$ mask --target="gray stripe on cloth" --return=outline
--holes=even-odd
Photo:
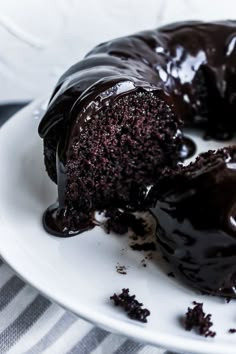
[[[106,331],[99,328],[93,328],[66,354],[88,354],[96,348],[109,334],[110,333]]]
[[[144,348],[145,345],[128,339],[112,354],[129,354],[138,353],[136,352]]]
[[[0,334],[0,353],[2,354],[9,350],[27,331],[42,315],[48,308],[51,304],[49,300],[46,299],[40,295],[37,295],[36,297],[18,317],[18,318],[3,331]]]
[[[38,341],[31,349],[24,353],[25,354],[36,354],[41,353],[51,345],[59,338],[63,335],[63,334],[72,324],[78,320],[78,317],[69,312],[66,312],[56,323],[48,332],[45,336]]]
[[[25,285],[25,283],[20,279],[17,276],[13,276],[4,284],[0,290],[0,311],[2,311],[11,301],[19,292]]]
[[[3,263],[3,262],[0,258],[0,267]]]

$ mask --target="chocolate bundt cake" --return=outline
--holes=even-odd
[[[98,45],[79,62],[73,66],[60,78],[51,98],[46,113],[39,126],[39,133],[44,141],[44,152],[46,169],[50,177],[58,186],[58,203],[46,210],[43,221],[46,230],[58,236],[71,236],[95,226],[94,211],[115,209],[129,211],[146,210],[156,205],[154,211],[159,221],[158,236],[163,251],[185,277],[202,289],[224,294],[229,292],[218,289],[233,288],[234,271],[232,265],[234,248],[230,251],[221,249],[223,244],[234,245],[233,224],[221,224],[219,220],[222,211],[222,219],[227,211],[221,209],[232,204],[230,190],[233,186],[233,168],[228,166],[228,158],[234,163],[234,149],[211,152],[200,157],[197,162],[186,168],[179,166],[179,161],[189,156],[195,146],[182,135],[182,127],[202,128],[205,137],[226,140],[234,135],[236,123],[236,21],[205,23],[198,21],[178,23],[120,38]],[[204,213],[191,206],[195,198],[204,205]],[[220,266],[216,266],[216,258],[225,270],[225,284],[219,277]],[[214,244],[218,250],[208,262],[207,255],[215,252]],[[174,198],[174,213],[172,214],[172,198]],[[213,208],[206,213],[206,206]],[[175,230],[171,225],[176,225],[177,236]],[[221,197],[222,192],[227,200]],[[167,204],[167,210],[162,206]],[[199,270],[200,274],[193,274]]]

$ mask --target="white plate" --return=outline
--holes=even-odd
[[[23,278],[53,300],[82,317],[108,330],[126,335],[141,341],[181,352],[225,354],[235,354],[236,336],[228,333],[228,329],[236,326],[236,305],[234,300],[227,305],[223,299],[199,295],[193,290],[166,275],[168,271],[162,264],[160,255],[156,253],[154,259],[147,261],[147,268],[143,267],[141,262],[145,253],[131,251],[127,237],[105,234],[102,229],[97,227],[93,230],[71,238],[64,239],[51,236],[44,231],[41,220],[45,208],[56,200],[56,188],[47,176],[44,170],[42,150],[42,142],[36,133],[39,121],[34,113],[39,106],[39,102],[35,102],[16,115],[0,129],[0,160],[1,172],[0,195],[0,254]],[[179,321],[193,301],[203,301],[205,312],[213,314],[214,328],[218,335],[213,339],[206,339],[192,332],[186,332]],[[142,324],[131,320],[109,300],[109,296],[125,287],[129,288],[146,307],[152,311],[147,324]],[[121,275],[116,272],[117,263],[127,266],[127,275]],[[199,150],[216,146],[213,142],[202,143],[200,139],[196,138],[199,144]]]

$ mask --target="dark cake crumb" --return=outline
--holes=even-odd
[[[147,265],[145,259],[143,259],[142,258],[141,263],[143,267],[147,267]]]
[[[127,273],[127,269],[125,265],[120,265],[119,262],[116,266],[116,269],[117,273],[124,275],[128,274]]]
[[[138,237],[135,235],[143,236],[145,235],[147,231],[145,226],[145,222],[142,218],[138,218],[134,215],[130,213],[118,210],[108,210],[110,211],[106,211],[105,216],[109,218],[108,219],[105,226],[108,233],[112,231],[118,234],[124,234],[128,232],[129,228],[135,233],[134,237]]]
[[[175,276],[173,272],[169,272],[167,275],[169,276],[167,277],[171,277],[175,278]]]
[[[153,254],[151,252],[149,253],[145,256],[146,261],[147,260],[151,260],[153,258]]]
[[[170,263],[169,259],[163,254],[162,255],[162,259],[166,261],[168,263]]]
[[[136,235],[132,235],[131,238],[133,241],[137,241],[138,240],[138,236]]]
[[[229,328],[229,333],[233,333],[231,334],[236,333],[236,329],[234,328],[230,329]]]
[[[129,246],[134,250],[137,251],[155,251],[156,249],[156,244],[153,242],[147,242],[145,243],[139,244],[137,243]]]
[[[134,298],[137,296],[133,295],[132,296],[129,294],[129,290],[128,288],[126,289],[122,289],[122,293],[118,295],[114,293],[115,294],[109,298],[114,301],[114,305],[122,307],[127,313],[128,317],[134,320],[135,320],[146,323],[147,322],[147,318],[150,314],[150,312],[148,309],[142,308],[143,304],[139,302]]]
[[[195,301],[193,303],[195,306],[192,308],[188,308],[186,315],[185,313],[185,318],[184,323],[186,331],[190,331],[194,328],[198,329],[200,335],[202,335],[206,337],[215,337],[216,333],[216,332],[211,331],[210,328],[213,324],[211,321],[211,314],[205,314],[203,310],[203,303],[199,303]]]

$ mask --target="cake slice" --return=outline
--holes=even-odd
[[[113,95],[102,94],[88,107],[80,110],[75,106],[72,115],[76,113],[70,125],[61,136],[55,131],[44,138],[45,163],[47,171],[52,180],[58,184],[59,203],[48,209],[44,216],[44,224],[49,232],[59,235],[71,235],[94,227],[94,212],[120,208],[124,210],[135,211],[148,209],[153,203],[149,197],[149,193],[165,166],[174,167],[178,160],[182,137],[178,130],[181,124],[166,98],[161,98],[158,90],[149,91],[139,88],[131,92]],[[100,102],[103,95],[108,97]]]

